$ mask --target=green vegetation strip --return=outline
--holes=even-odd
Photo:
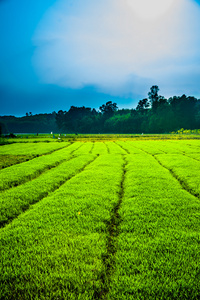
[[[29,161],[9,167],[4,169],[0,171],[0,191],[11,188],[11,187],[19,185],[24,183],[35,178],[45,171],[54,167],[66,159],[70,157],[68,156],[79,147],[80,147],[79,143],[77,143],[73,145],[66,148],[55,151],[53,153],[35,158]]]
[[[107,243],[110,233],[108,229],[113,209],[119,201],[119,195],[123,173],[123,160],[121,155],[100,155],[94,162],[90,164],[80,173],[67,182],[49,197],[45,198],[0,231],[0,299],[82,299],[86,300],[98,298],[104,288],[102,280],[103,274],[107,272],[104,260],[107,250]]]
[[[169,170],[172,174],[180,183],[183,187],[185,189],[193,195],[199,198],[200,200],[200,161],[198,161],[184,155],[157,155],[156,158],[160,164]]]
[[[94,146],[92,150],[92,154],[100,155],[101,154],[108,154],[107,148],[105,144],[106,143],[100,142],[96,142],[95,141]]]
[[[109,153],[113,155],[118,154],[127,154],[127,151],[123,149],[114,142],[106,142],[105,144],[107,145]]]
[[[0,299],[113,299],[199,299],[200,291],[199,277],[200,271],[199,263],[200,251],[199,247],[200,239],[200,185],[200,165],[198,161],[199,141],[121,141],[92,142],[78,142],[44,157],[61,159],[61,164],[44,173],[35,179],[17,187],[1,192],[0,206],[2,225],[15,218],[12,222],[0,230]],[[62,163],[62,159],[69,160]]]
[[[198,199],[184,190],[176,179],[151,156],[145,155],[127,155],[128,162],[124,184],[124,194],[122,203],[119,211],[119,215],[121,219],[120,226],[120,233],[118,237],[118,250],[116,254],[116,267],[110,281],[110,288],[106,299],[198,299],[200,292],[199,276],[200,272],[199,260],[200,254],[199,244],[200,240],[200,203]]]
[[[33,158],[33,156],[29,155],[0,155],[0,170],[10,166],[13,165],[21,163],[29,160]]]
[[[43,142],[39,143],[30,143],[24,144],[18,143],[7,145],[0,146],[0,155],[10,155],[8,154],[15,155],[35,155],[35,156],[49,153],[67,146],[69,144],[68,142],[62,143],[46,143]]]
[[[127,141],[127,144],[132,145],[132,146],[147,152],[148,153],[153,155],[160,154],[180,154],[184,152],[185,153],[189,155],[189,154],[199,152],[198,148],[192,148],[188,145],[188,141],[134,141],[136,142],[131,141]],[[200,141],[193,141],[191,142],[196,142],[195,145],[199,145],[200,147]]]
[[[66,162],[64,162],[55,168],[48,171],[41,175],[35,179],[25,183],[25,184],[19,186],[0,193],[0,228],[6,224],[21,214],[21,213],[29,208],[31,204],[33,204],[39,201],[50,193],[57,189],[68,180],[77,174],[84,169],[84,167],[94,159],[94,156],[90,155],[83,155],[72,159]]]
[[[81,146],[82,147],[80,147],[76,150],[74,151],[74,155],[79,155],[92,153],[91,152],[93,146],[93,143],[91,142],[83,143],[82,141]]]

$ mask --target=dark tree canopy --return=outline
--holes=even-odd
[[[146,98],[142,100],[139,100],[138,104],[136,108],[136,110],[141,111],[143,111],[149,108],[150,104],[148,99]]]
[[[83,133],[166,133],[178,130],[182,128],[189,129],[195,129],[200,128],[200,101],[194,97],[184,95],[180,96],[176,96],[166,99],[158,94],[159,88],[156,84],[149,89],[148,97],[139,101],[135,109],[118,109],[116,102],[109,101],[99,107],[99,111],[93,108],[83,106],[81,107],[71,106],[68,111],[59,110],[58,113],[33,115],[27,112],[25,117],[18,118],[11,116],[0,117],[1,127],[2,133],[33,132],[48,132]]]
[[[107,103],[102,105],[102,107],[101,105],[99,109],[104,115],[108,116],[112,116],[113,115],[115,111],[117,111],[118,108],[116,103],[112,103],[112,101],[108,101],[109,102],[105,102]]]

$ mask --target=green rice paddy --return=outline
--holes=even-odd
[[[166,140],[120,138],[116,137],[108,138],[70,140],[61,142],[22,142],[0,146],[0,299],[81,299],[85,300],[98,299],[183,299],[200,299],[200,139],[172,139],[168,136]]]

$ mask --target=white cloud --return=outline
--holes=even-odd
[[[169,84],[174,82],[174,73],[180,77],[185,70],[192,70],[195,59],[199,58],[199,35],[198,31],[200,12],[199,8],[189,0],[169,0],[170,4],[165,11],[151,18],[142,16],[131,7],[130,2],[136,0],[95,0],[79,0],[72,2],[61,0],[49,10],[39,25],[34,38],[36,50],[33,61],[38,73],[44,82],[74,88],[80,88],[87,85],[96,85],[100,90],[116,94],[122,94],[134,92],[136,85],[141,88],[144,83],[157,83],[161,78]],[[156,6],[157,0],[151,1]],[[131,88],[130,82],[136,83]]]

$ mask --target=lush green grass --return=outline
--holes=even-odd
[[[156,157],[159,162],[166,168],[170,170],[174,177],[178,179],[178,180],[184,188],[192,194],[200,198],[200,160],[196,160],[195,158],[187,157],[189,156],[179,154],[178,156],[173,154],[169,155],[159,155]],[[198,158],[200,158],[199,155]]]
[[[30,155],[13,155],[9,154],[11,155],[0,155],[0,170],[9,166],[17,164],[23,162],[30,160],[30,159],[34,157]]]
[[[141,140],[111,136],[98,141],[90,134],[73,143],[24,143],[0,146],[0,154],[8,156],[7,163],[13,165],[0,170],[1,181],[0,204],[0,286],[0,299],[146,299],[200,299],[199,267],[200,221],[200,140],[194,140],[145,140]],[[23,156],[30,156],[31,160],[23,163]]]
[[[64,143],[46,143],[42,142],[40,143],[22,143],[24,144],[17,143],[9,145],[6,145],[0,146],[0,155],[32,155],[37,156],[53,152],[54,151],[62,148],[70,144],[68,142]]]
[[[42,199],[50,193],[57,189],[68,180],[82,170],[94,157],[93,155],[83,155],[71,159],[68,156],[68,161],[63,162],[56,168],[54,168],[49,171],[42,174],[35,179],[29,181],[24,184],[10,189],[0,193],[0,227],[6,224],[11,220],[15,218],[30,207],[30,205],[37,202]],[[67,156],[65,158],[67,161]]]
[[[5,168],[5,169],[1,170],[0,177],[0,191],[3,190],[7,189],[11,187],[16,186],[25,182],[28,180],[34,179],[36,177],[46,170],[50,169],[54,167],[64,160],[65,158],[63,155],[63,150],[59,150],[59,151],[53,153],[49,155],[46,155],[38,157],[26,162]]]
[[[43,142],[47,143],[54,142],[54,143],[66,141],[74,142],[77,141],[96,141],[123,140],[121,141],[128,140],[165,140],[196,140],[200,139],[200,135],[198,133],[194,134],[195,133],[189,134],[184,134],[182,133],[178,134],[172,133],[174,134],[60,134],[53,134],[55,135],[47,134],[40,134],[37,136],[34,134],[17,134],[15,138],[0,138],[0,145],[11,143],[38,143]]]
[[[1,272],[0,289],[2,298],[11,299],[29,299],[31,294],[34,299],[91,299],[100,293],[103,288],[101,279],[105,271],[105,267],[102,257],[107,250],[106,242],[108,233],[107,226],[113,206],[118,200],[118,195],[122,173],[122,164],[123,160],[121,156],[100,156],[92,163],[87,166],[83,172],[74,177],[53,194],[34,206],[32,209],[23,214],[5,228],[1,230]]]
[[[141,155],[131,156],[127,156],[128,164],[126,173],[124,186],[125,190],[121,207],[119,211],[120,221],[120,225],[116,258],[116,267],[110,281],[110,289],[108,299],[198,299],[200,293],[199,276],[200,270],[199,263],[200,251],[199,247],[200,237],[200,205],[199,200],[183,189],[179,182],[150,155]]]

